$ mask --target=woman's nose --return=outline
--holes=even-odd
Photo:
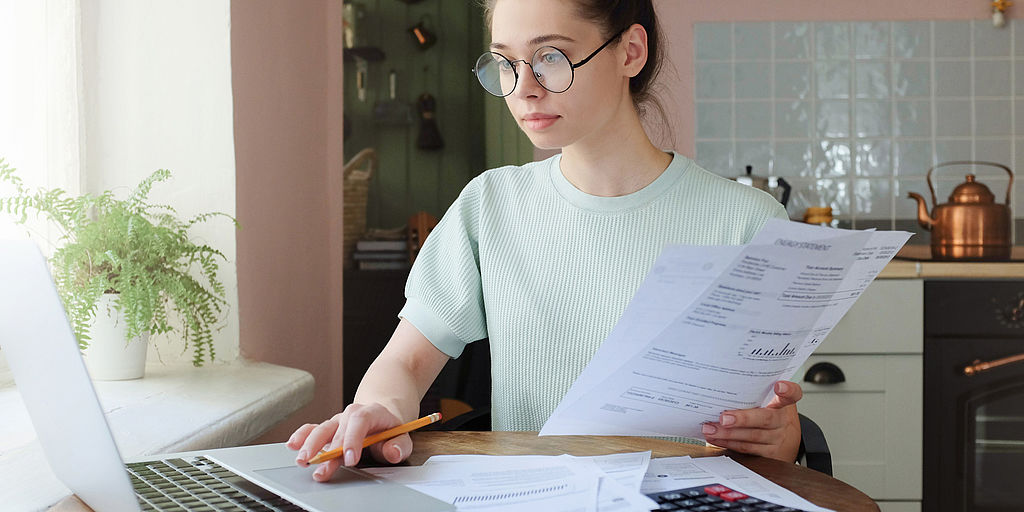
[[[519,79],[513,94],[520,98],[539,97],[543,95],[546,91],[540,84],[539,80],[531,66],[523,62],[520,69]]]

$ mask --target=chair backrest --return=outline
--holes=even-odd
[[[802,414],[798,414],[801,428],[801,448],[800,452],[805,466],[809,468],[826,474],[832,476],[833,472],[830,452],[823,432],[815,422]]]

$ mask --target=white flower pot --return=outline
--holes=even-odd
[[[113,307],[117,294],[104,294],[98,301],[97,314],[89,330],[90,340],[89,345],[82,353],[87,369],[94,380],[125,380],[143,378],[145,371],[146,353],[148,345],[148,334],[134,338],[129,342],[125,342],[126,328],[124,316]]]

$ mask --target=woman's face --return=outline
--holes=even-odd
[[[551,149],[568,146],[608,127],[628,90],[628,77],[624,74],[619,61],[625,58],[616,42],[601,51],[583,66],[575,69],[571,87],[563,93],[553,93],[542,87],[534,77],[529,66],[521,62],[517,63],[519,78],[514,91],[505,98],[508,107],[520,127],[537,147]],[[537,49],[543,46],[553,46],[565,53],[571,63],[578,63],[607,41],[597,24],[578,18],[575,2],[562,0],[498,0],[493,10],[491,51],[502,54],[511,61],[530,61]]]

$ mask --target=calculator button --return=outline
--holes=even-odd
[[[722,499],[729,502],[734,502],[748,498],[749,496],[746,495],[737,491],[730,490],[730,491],[717,495]]]
[[[731,489],[719,484],[710,486],[704,487],[704,492],[710,495],[714,496],[718,496],[723,493],[731,491]]]

